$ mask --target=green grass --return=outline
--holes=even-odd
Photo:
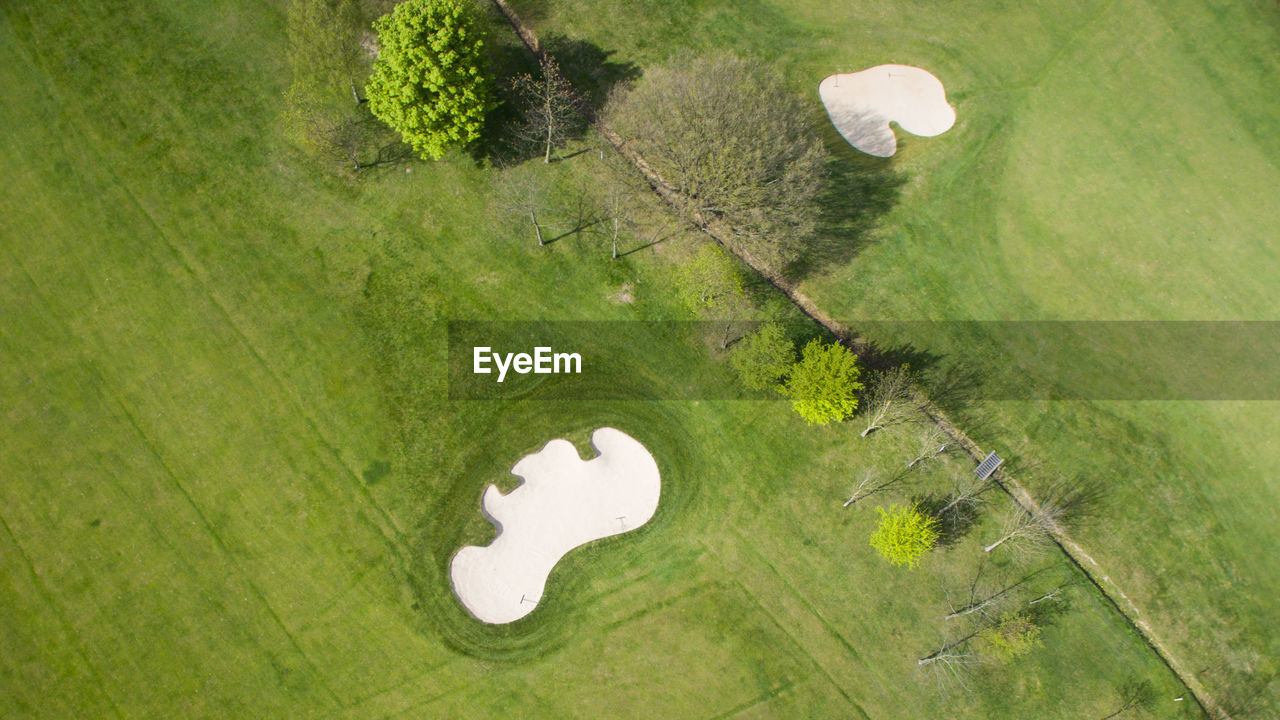
[[[1253,2],[927,3],[695,2],[667,12],[667,4],[603,1],[568,4],[520,3],[541,31],[582,36],[642,66],[688,45],[770,58],[811,98],[821,77],[885,62],[919,64],[940,76],[959,115],[956,127],[936,139],[905,138],[902,151],[884,167],[906,178],[895,207],[843,257],[803,279],[802,289],[826,311],[839,318],[886,320],[1162,320],[1278,320],[1276,227],[1280,224],[1280,110],[1267,91],[1280,81],[1280,17],[1273,3]],[[1033,489],[1062,476],[1101,479],[1110,489],[1106,512],[1076,534],[1138,605],[1157,632],[1217,698],[1239,713],[1280,713],[1280,606],[1271,600],[1280,592],[1280,536],[1275,520],[1280,488],[1274,481],[1280,418],[1275,402],[1161,402],[960,403],[950,409],[982,444],[1005,451]],[[946,359],[961,344],[982,343],[984,337],[930,329],[893,338]],[[841,148],[841,157],[860,168],[875,164]],[[1275,364],[1260,350],[1256,363]]]
[[[6,717],[843,717],[1072,718],[1110,713],[1118,686],[1133,676],[1150,681],[1163,701],[1184,692],[1100,596],[1078,585],[1043,618],[1045,647],[1015,667],[984,666],[942,693],[914,661],[955,633],[940,617],[976,566],[1000,508],[912,572],[891,568],[866,543],[876,517],[868,507],[840,510],[844,492],[866,466],[899,467],[915,448],[909,428],[858,439],[850,427],[808,428],[781,401],[579,401],[568,383],[545,382],[508,401],[449,401],[444,326],[449,319],[634,320],[678,317],[665,246],[612,263],[599,241],[577,234],[542,249],[491,213],[494,174],[461,157],[370,172],[358,181],[328,174],[283,143],[275,111],[282,88],[282,13],[256,4],[13,2],[0,11],[0,175],[0,393],[5,433],[0,449],[0,648],[0,713]],[[621,427],[651,448],[663,474],[663,504],[645,529],[575,550],[553,573],[544,605],[521,622],[495,629],[470,620],[447,587],[446,564],[457,547],[492,537],[477,504],[487,483],[511,484],[508,467],[555,436],[583,443],[603,423]],[[692,326],[633,324],[607,375],[584,378],[624,395],[688,398],[688,387],[727,387],[729,373]],[[968,464],[954,458],[923,473],[915,492],[937,494]],[[565,193],[593,167],[588,154],[551,168]],[[998,574],[1061,562],[1050,554],[1022,566],[1000,557]],[[1193,704],[1161,705],[1161,716],[1195,717]],[[626,284],[636,297],[631,305],[611,299]]]

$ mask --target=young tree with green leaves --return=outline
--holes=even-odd
[[[910,568],[917,567],[920,557],[934,546],[940,536],[936,519],[920,511],[917,505],[895,505],[887,511],[878,507],[880,521],[869,543],[893,564]]]
[[[752,390],[781,389],[781,382],[795,361],[795,346],[778,323],[769,322],[765,324],[742,339],[730,357],[729,363],[744,385]]]
[[[1043,644],[1040,639],[1041,629],[1026,613],[1005,613],[998,622],[984,629],[979,635],[985,649],[1000,662],[1007,663],[1030,652]]]
[[[481,31],[472,6],[463,0],[406,0],[374,24],[380,50],[366,89],[372,113],[397,132],[423,159],[440,159],[448,148],[465,146],[479,138],[486,113],[493,106],[491,81],[485,72]]]
[[[686,262],[679,265],[676,272],[676,287],[682,302],[693,314],[712,319],[724,321],[725,325],[721,341],[721,349],[727,348],[734,318],[745,309],[748,302],[742,276],[732,258],[720,247],[708,244],[702,247]]]
[[[834,421],[841,421],[851,416],[857,408],[857,393],[863,386],[858,380],[860,372],[856,355],[838,343],[825,343],[815,338],[803,348],[801,360],[792,367],[784,385],[783,394],[791,399],[795,410],[810,424],[824,425]]]

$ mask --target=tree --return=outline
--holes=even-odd
[[[950,620],[978,613],[989,616],[1012,600],[1014,591],[1047,570],[1049,568],[1041,568],[1026,575],[1016,581],[1005,584],[997,590],[982,586],[984,564],[980,564],[969,589],[965,604],[958,608],[952,607],[952,611],[944,616],[944,620]],[[1030,604],[1037,602],[1033,600]]]
[[[499,179],[497,205],[500,210],[520,222],[528,222],[539,247],[546,246],[540,214],[544,206],[546,190],[544,177],[533,168],[522,166],[506,170]]]
[[[810,424],[827,424],[833,421],[841,421],[852,415],[857,407],[857,392],[862,386],[858,379],[860,371],[856,355],[838,343],[827,344],[815,338],[803,348],[801,360],[792,367],[784,384],[783,393],[792,400],[793,408]]]
[[[1149,682],[1136,678],[1129,678],[1118,690],[1119,707],[1114,711],[1099,720],[1111,720],[1120,716],[1131,710],[1136,710],[1149,707],[1155,699],[1155,693]]]
[[[550,163],[553,149],[561,146],[584,127],[585,120],[581,110],[581,101],[573,87],[564,77],[555,61],[548,56],[544,56],[540,61],[541,71],[540,76],[536,78],[527,73],[515,78],[514,87],[521,100],[523,121],[517,130],[517,135],[523,140],[543,147],[544,163]]]
[[[916,568],[920,557],[934,546],[940,536],[936,519],[921,512],[915,504],[904,506],[894,505],[888,512],[879,507],[880,521],[876,530],[870,538],[870,544],[894,565]]]
[[[763,263],[779,269],[795,253],[794,243],[812,234],[819,216],[818,199],[824,185],[827,154],[814,127],[811,108],[785,86],[779,76],[761,64],[719,55],[711,58],[676,58],[666,65],[647,71],[635,90],[614,92],[605,108],[605,123],[628,142],[681,198],[683,212],[723,221],[732,232],[733,251],[746,253]]]
[[[795,344],[787,337],[779,324],[770,322],[759,327],[756,331],[745,336],[735,349],[729,360],[730,365],[744,385],[752,390],[779,389],[783,379],[795,360]]]
[[[878,494],[902,483],[909,475],[905,472],[897,472],[887,477],[875,467],[866,469],[862,478],[854,488],[849,497],[842,505],[846,508],[868,497]]]
[[[1019,548],[1033,547],[1058,530],[1061,524],[1068,519],[1079,519],[1087,515],[1090,505],[1095,499],[1096,489],[1087,483],[1072,482],[1056,484],[1048,488],[1038,503],[1026,508],[1015,502],[1005,519],[1000,537],[983,549],[987,553],[1006,543],[1015,543]]]
[[[903,365],[891,369],[874,373],[870,382],[870,389],[864,399],[865,415],[867,424],[860,436],[864,437],[876,430],[881,429],[904,422],[911,417],[914,407],[912,399],[913,376],[908,365]]]
[[[688,261],[679,265],[676,271],[676,286],[680,299],[692,313],[706,316],[726,322],[721,342],[721,350],[727,347],[734,315],[742,311],[747,303],[742,276],[731,257],[718,246],[708,244],[699,249]]]
[[[1042,645],[1040,627],[1025,613],[1010,612],[1003,615],[1000,621],[982,630],[979,636],[986,649],[1000,662],[1008,662],[1021,656]]]
[[[461,0],[405,0],[375,23],[380,51],[366,88],[372,113],[397,132],[423,158],[440,159],[448,148],[465,146],[479,138],[485,115],[492,105],[490,81],[483,69],[482,49],[484,44],[470,5]]]
[[[915,467],[919,463],[939,457],[947,451],[951,438],[937,423],[929,422],[922,426],[919,435],[919,452],[907,465],[908,469]]]
[[[953,488],[949,502],[937,511],[936,516],[943,519],[949,512],[959,512],[978,503],[982,495],[988,491],[995,484],[990,475],[983,479],[970,472],[965,472],[953,477]]]

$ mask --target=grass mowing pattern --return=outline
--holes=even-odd
[[[581,36],[617,53],[618,61],[655,62],[688,45],[769,58],[784,65],[798,90],[812,96],[821,77],[890,61],[918,65],[942,77],[960,117],[955,128],[939,138],[905,140],[892,163],[880,165],[836,141],[830,147],[862,173],[882,167],[909,178],[879,226],[842,233],[845,251],[829,247],[800,289],[837,319],[1276,319],[1277,203],[1260,200],[1280,186],[1280,116],[1266,91],[1280,80],[1280,16],[1267,3],[1150,2],[1034,3],[995,7],[963,3],[890,4],[778,3],[690,2],[664,13],[613,0],[572,4],[516,3],[541,31]],[[1280,614],[1271,599],[1280,589],[1280,560],[1257,549],[1280,545],[1272,511],[1280,497],[1267,469],[1275,465],[1280,422],[1275,403],[943,403],[980,444],[1011,450],[1010,471],[1027,474],[1032,493],[1057,477],[1081,476],[1105,481],[1111,489],[1106,513],[1076,536],[1146,613],[1146,618],[1219,700],[1239,714],[1280,711]],[[947,375],[948,349],[984,340],[934,333],[875,340],[914,347],[935,358],[937,375]]]
[[[1180,689],[1133,636],[1088,593],[1075,593],[1045,627],[1045,647],[1014,672],[986,668],[971,679],[973,693],[938,695],[913,662],[940,641],[944,593],[972,572],[986,524],[951,542],[911,575],[889,568],[865,544],[872,515],[838,508],[849,479],[869,463],[895,467],[915,450],[912,436],[887,432],[860,442],[850,427],[808,429],[780,402],[569,403],[549,384],[506,406],[446,401],[443,323],[449,317],[595,319],[675,316],[666,263],[643,254],[610,263],[603,249],[576,235],[545,250],[491,220],[489,175],[462,159],[371,174],[355,184],[327,176],[277,139],[281,12],[258,4],[84,2],[12,3],[0,11],[1,168],[10,191],[0,197],[0,385],[7,439],[0,447],[0,553],[6,602],[0,612],[0,714],[17,717],[419,717],[890,716],[904,708],[956,717],[1074,717],[1108,712],[1117,679],[1136,674],[1168,697]],[[652,450],[664,473],[664,501],[649,527],[574,551],[557,569],[540,610],[504,632],[467,620],[443,579],[451,551],[493,533],[478,513],[480,492],[490,482],[509,482],[509,464],[554,436],[576,439],[605,423],[627,430]],[[636,336],[651,365],[683,371],[635,378],[637,392],[677,395],[670,376],[730,377],[687,336]],[[962,464],[929,468],[920,491],[939,492]],[[627,281],[637,299],[630,307],[608,300]],[[557,167],[568,187],[576,165]]]

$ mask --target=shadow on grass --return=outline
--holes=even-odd
[[[633,82],[641,77],[642,71],[637,65],[626,61],[618,62],[609,60],[617,51],[606,50],[588,41],[552,33],[542,39],[543,49],[556,61],[565,77],[579,92],[590,114],[599,113],[614,86]]]
[[[937,518],[940,535],[935,546],[942,548],[953,546],[964,537],[979,519],[979,512],[972,503],[963,503],[947,508],[952,499],[950,495],[931,493],[924,495],[916,495],[911,498],[921,512],[928,516]]]
[[[816,230],[810,237],[800,243],[796,256],[785,270],[785,275],[792,280],[801,280],[828,267],[847,263],[872,242],[880,219],[897,204],[907,176],[894,168],[892,159],[873,157],[850,147],[823,117],[822,140],[831,157],[827,165],[827,182],[819,201],[821,209]]]
[[[517,89],[517,79],[524,75],[541,78],[541,69],[536,59],[520,41],[514,38],[497,39],[504,36],[495,33],[488,50],[489,70],[495,86],[496,105],[487,115],[480,140],[472,145],[471,153],[476,162],[485,162],[500,167],[510,167],[541,156],[545,149],[541,144],[521,140],[517,131],[525,121],[525,105],[528,101]],[[614,85],[633,81],[641,76],[640,67],[628,62],[615,62],[608,60],[614,53],[587,41],[554,34],[543,37],[542,46],[579,94],[583,111],[583,120],[569,136],[574,139],[580,138],[586,129],[586,118],[599,112]]]

